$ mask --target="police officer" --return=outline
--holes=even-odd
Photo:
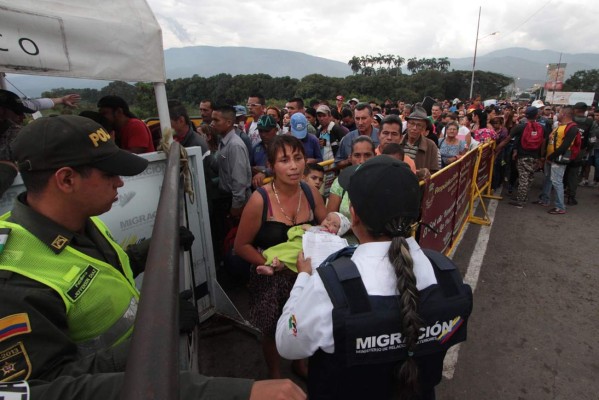
[[[10,146],[28,192],[18,195],[12,211],[0,218],[0,353],[0,398],[12,392],[29,392],[31,399],[114,399],[118,398],[123,379],[129,337],[132,330],[139,297],[133,278],[144,267],[146,250],[130,246],[126,252],[114,241],[107,227],[96,217],[110,209],[123,182],[120,177],[139,174],[147,167],[147,160],[118,148],[105,130],[91,119],[77,116],[58,116],[38,119],[24,127]],[[181,373],[181,398],[246,398],[290,390],[298,399],[303,397],[301,390],[288,381],[260,382],[254,384],[249,379],[209,378],[190,373]]]
[[[309,357],[308,395],[310,399],[386,399],[393,398],[434,399],[434,386],[440,382],[444,357],[449,346],[465,339],[467,319],[472,309],[472,291],[463,282],[451,261],[439,253],[422,250],[411,235],[418,217],[420,205],[418,180],[406,164],[382,154],[362,164],[351,177],[348,191],[351,205],[352,229],[360,244],[356,249],[347,248],[332,256],[313,272],[310,264],[301,253],[298,262],[298,276],[278,323],[276,334],[277,348],[282,356],[291,359]]]

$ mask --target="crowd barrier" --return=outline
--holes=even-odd
[[[430,179],[420,182],[424,187],[421,208],[421,221],[428,226],[422,225],[420,230],[418,239],[420,246],[448,254],[453,250],[467,222],[486,225],[491,225],[484,199],[502,199],[492,195],[491,183],[495,158],[495,143],[493,142],[478,147],[470,151],[457,161],[449,165],[432,175]],[[476,216],[474,204],[478,201],[482,212],[482,216]]]

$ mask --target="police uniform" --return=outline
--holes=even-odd
[[[26,192],[18,196],[12,212],[0,217],[0,380],[0,397],[17,390],[27,390],[33,399],[118,399],[124,375],[129,339],[133,327],[139,295],[133,279],[144,268],[149,240],[130,247],[125,251],[114,241],[105,225],[95,217],[88,218],[82,232],[73,232],[27,206]],[[249,396],[252,380],[209,378],[190,373],[182,373],[180,381],[181,398],[230,398],[234,396]],[[70,116],[42,118],[32,123],[33,127],[50,124],[50,128],[62,127],[64,136],[95,134],[100,126],[85,118]],[[144,161],[121,173],[137,174],[145,169],[148,161]],[[86,155],[90,164],[97,148],[93,143],[91,149],[76,149]],[[123,155],[113,143],[107,142],[107,148],[101,151]],[[19,388],[19,381],[27,381],[25,389]],[[71,145],[77,147],[77,141],[68,140]],[[32,134],[27,129],[20,134]]]

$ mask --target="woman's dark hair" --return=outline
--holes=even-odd
[[[414,272],[414,263],[406,239],[412,235],[412,227],[416,219],[411,217],[396,217],[387,223],[384,233],[392,237],[391,243],[388,253],[389,260],[393,267],[397,279],[396,287],[399,294],[400,308],[402,319],[401,324],[402,328],[401,333],[405,341],[408,354],[407,360],[396,366],[394,374],[397,385],[397,391],[400,399],[413,399],[419,390],[418,367],[413,355],[416,350],[420,330],[423,326],[423,322],[418,313],[419,301],[419,294],[416,284],[416,278]]]
[[[475,116],[476,114],[479,120],[479,129],[486,128],[487,126],[487,118],[488,114],[482,110],[478,109],[475,109],[474,112]]]
[[[286,149],[287,146],[291,148],[292,152],[299,151],[305,159],[305,152],[304,147],[301,141],[295,137],[291,135],[280,135],[274,137],[271,141],[267,150],[267,154],[268,162],[273,169],[279,150],[282,150],[284,156],[287,156]]]
[[[200,134],[204,134],[203,135],[207,142],[210,150],[215,152],[218,148],[218,135],[215,129],[209,125],[205,124],[204,125],[200,125],[199,128]]]
[[[369,143],[372,147],[372,151],[374,155],[375,151],[375,147],[374,143],[370,137],[366,136],[358,136],[357,138],[353,140],[351,148],[351,152],[352,154],[354,150],[354,146],[358,143],[360,143],[364,142]]]
[[[397,279],[396,286],[399,298],[401,317],[401,334],[405,341],[408,357],[403,363],[397,364],[394,370],[394,379],[396,383],[396,391],[400,399],[414,399],[419,391],[418,366],[413,356],[416,349],[420,330],[423,326],[423,322],[418,313],[419,301],[419,294],[416,284],[416,278],[414,272],[414,264],[406,238],[412,236],[413,225],[417,219],[413,217],[395,217],[386,224],[382,232],[376,232],[367,227],[369,233],[374,237],[388,236],[392,238],[388,253],[389,260],[393,267]]]

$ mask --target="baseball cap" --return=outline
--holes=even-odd
[[[290,128],[292,135],[299,139],[304,139],[307,134],[307,125],[308,123],[306,117],[301,113],[296,113],[291,116],[290,122]]]
[[[353,102],[357,103],[361,102],[358,100],[360,99],[354,98],[351,99],[347,102],[349,103]]]
[[[276,121],[274,119],[271,115],[266,114],[261,116],[260,117],[257,123],[257,129],[260,130],[270,130],[276,127],[277,127]]]
[[[340,95],[338,95],[337,97],[336,95],[336,100],[342,101],[344,100],[344,96]]]
[[[418,180],[407,164],[388,156],[377,156],[360,165],[350,177],[348,192],[350,202],[356,213],[364,223],[368,227],[375,233],[384,233],[387,222],[397,217],[408,217],[418,219],[420,207],[420,193]]]
[[[530,106],[526,108],[525,112],[525,116],[528,117],[533,118],[537,116],[539,110],[537,107],[533,106]]]
[[[578,103],[574,104],[573,109],[586,110],[587,108],[587,107],[586,103],[582,102],[576,102]]]
[[[115,175],[128,176],[136,175],[144,171],[148,164],[148,160],[127,151],[120,149],[101,126],[91,119],[79,116],[69,115],[43,117],[32,122],[23,128],[11,144],[13,157],[18,166],[20,171],[36,171],[56,169],[67,166],[71,167],[87,165]]]
[[[247,115],[247,111],[245,107],[241,105],[236,105],[235,104],[234,109],[235,107],[236,117],[243,116]]]
[[[36,111],[29,108],[25,106],[19,96],[12,92],[4,89],[0,89],[0,107],[7,108],[18,114],[31,113],[35,113]]]
[[[326,105],[320,105],[316,110],[316,114],[321,113],[329,115],[331,114],[331,112],[330,108]]]

